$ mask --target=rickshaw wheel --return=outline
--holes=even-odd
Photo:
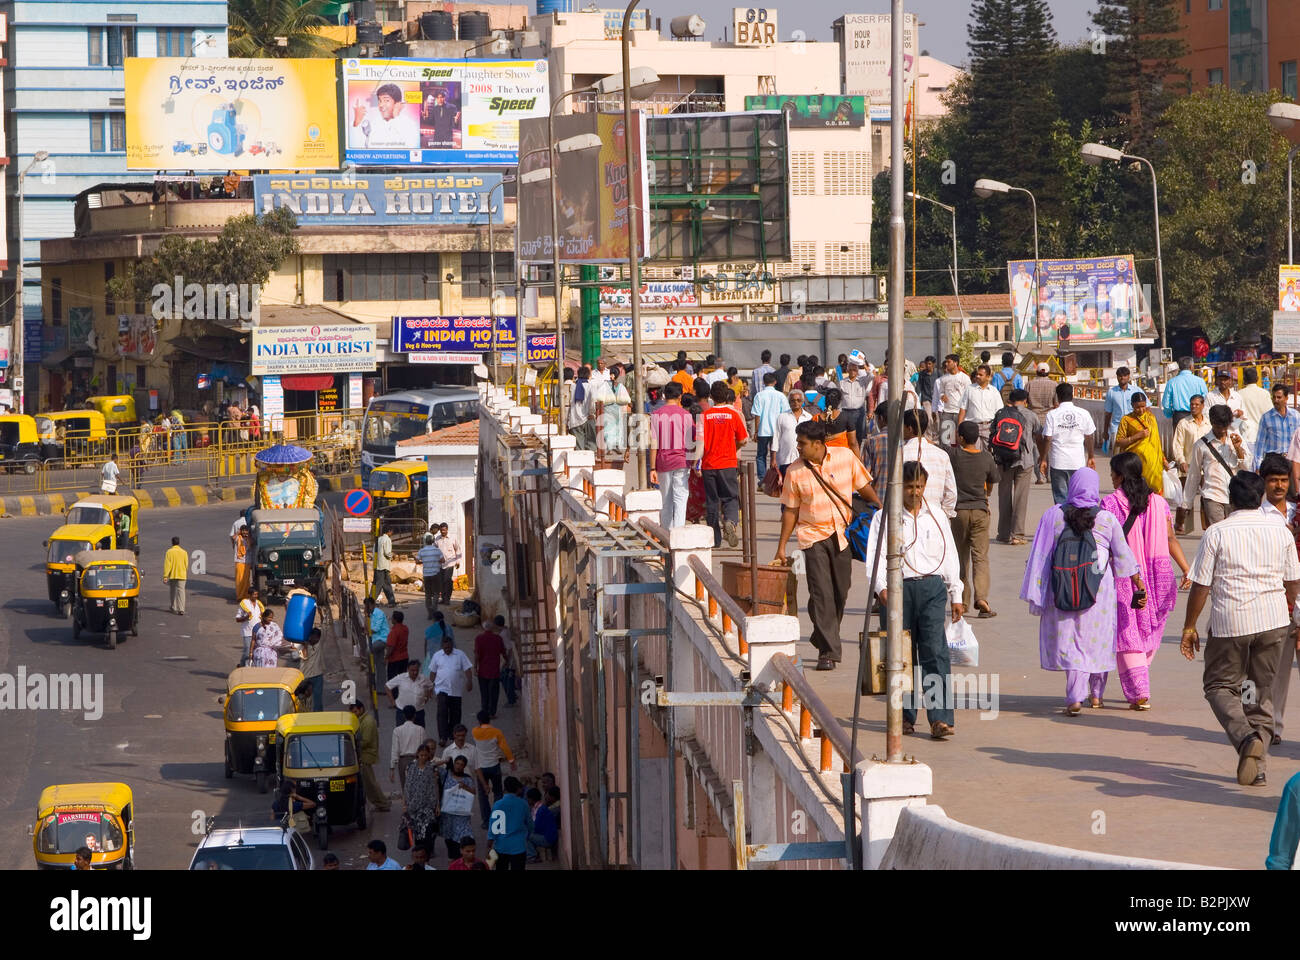
[[[30,475],[34,474],[37,468],[36,461],[28,460],[24,462],[23,470],[25,474]]]
[[[80,637],[81,627],[79,622],[76,619],[74,615],[72,625],[74,640]]]
[[[107,636],[109,650],[115,650],[117,646],[117,631],[115,627],[109,631]]]
[[[224,761],[224,775],[225,779],[233,779],[233,769],[230,762],[228,753]]]
[[[256,778],[257,788],[259,793],[266,793],[268,789],[268,783],[266,771],[258,771],[256,774]]]
[[[329,829],[328,825],[322,823],[317,826],[316,831],[316,835],[318,846],[321,851],[325,851],[328,849]]]
[[[57,606],[61,617],[66,618],[70,618],[72,613],[72,606],[70,601],[61,601]]]

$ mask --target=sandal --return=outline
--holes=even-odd
[[[1020,546],[1027,545],[1028,540],[1022,537],[1013,537],[1009,542],[1010,545],[1016,546]]]
[[[976,604],[976,608],[979,618],[984,619],[992,618],[997,616],[996,612],[992,610],[986,601],[983,606]]]
[[[1151,706],[1148,698],[1143,697],[1136,701],[1130,701],[1129,706],[1131,710],[1140,711],[1150,710]]]
[[[1082,711],[1082,704],[1077,702],[1070,704],[1064,708],[1064,713],[1069,716],[1078,716]]]
[[[909,735],[914,733],[915,727],[914,723],[911,723],[904,721],[902,725],[902,731],[904,735]]]
[[[1093,709],[1099,709],[1103,708],[1103,699],[1096,697],[1089,697],[1089,706]]]

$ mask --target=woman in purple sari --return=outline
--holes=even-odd
[[[1117,608],[1116,640],[1119,678],[1122,692],[1133,710],[1150,710],[1149,667],[1162,640],[1166,621],[1176,603],[1178,586],[1172,571],[1171,557],[1183,573],[1182,588],[1190,588],[1187,576],[1189,564],[1174,533],[1167,502],[1150,488],[1145,478],[1143,461],[1134,453],[1120,453],[1110,461],[1113,492],[1101,501],[1101,508],[1115,516],[1127,529],[1126,541],[1136,558],[1148,593],[1146,605],[1140,609],[1131,609],[1133,591],[1130,583],[1122,579],[1116,582]]]
[[[1135,590],[1143,590],[1139,566],[1124,537],[1121,524],[1112,514],[1100,509],[1098,473],[1087,467],[1076,470],[1069,479],[1066,503],[1049,507],[1038,524],[1019,597],[1030,604],[1030,612],[1040,618],[1040,663],[1045,670],[1066,671],[1066,715],[1075,716],[1081,712],[1083,699],[1090,696],[1099,706],[1107,673],[1116,667],[1116,577],[1129,577]],[[1097,568],[1103,575],[1093,606],[1081,611],[1063,611],[1056,607],[1052,586],[1053,553],[1059,537],[1068,524],[1077,535],[1091,529],[1096,542]]]

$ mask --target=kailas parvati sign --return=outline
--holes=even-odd
[[[251,374],[255,376],[286,374],[350,372],[373,372],[376,368],[376,340],[373,327],[368,324],[358,323],[322,326],[310,325],[254,328],[251,333]]]
[[[261,215],[282,207],[294,213],[299,225],[407,224],[423,225],[487,223],[489,216],[494,224],[504,223],[500,173],[448,173],[435,175],[259,175],[254,177],[255,209]]]

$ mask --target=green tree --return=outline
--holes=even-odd
[[[317,31],[329,23],[321,13],[327,0],[230,0],[228,7],[229,31],[229,52],[232,57],[249,58],[297,58],[332,57],[337,44]]]
[[[1169,329],[1203,329],[1212,342],[1246,338],[1267,330],[1276,299],[1277,268],[1285,251],[1287,141],[1271,129],[1266,110],[1277,95],[1244,94],[1220,85],[1173,103],[1166,111],[1157,133],[1155,163],[1160,185],[1167,312]]]
[[[1110,122],[1100,132],[1105,139],[1116,144],[1127,144],[1127,151],[1139,154],[1150,146],[1152,136],[1161,115],[1177,96],[1190,93],[1190,74],[1179,66],[1179,61],[1188,51],[1183,38],[1177,0],[1101,0],[1093,14],[1095,54],[1105,68],[1106,80],[1105,93],[1101,103],[1110,115]]]

